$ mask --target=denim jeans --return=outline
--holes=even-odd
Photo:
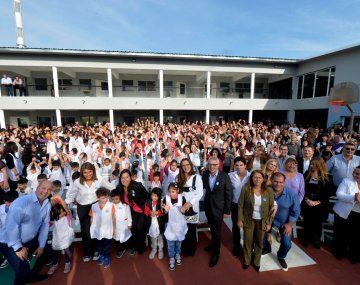
[[[7,94],[7,96],[14,96],[13,87],[14,86],[6,86],[4,87]]]
[[[182,241],[171,241],[167,240],[168,250],[168,254],[170,258],[176,258],[174,257],[178,254],[180,254],[181,249],[181,245]]]
[[[1,244],[0,250],[4,255],[7,260],[15,272],[15,276],[14,285],[23,285],[31,282],[33,277],[35,277],[41,270],[49,258],[50,252],[51,247],[46,243],[43,254],[38,258],[37,258],[34,266],[31,270],[28,260],[22,260],[17,256],[12,247],[8,247],[4,244]],[[23,247],[28,247],[28,255],[30,259],[33,253],[38,247],[38,239],[36,236],[35,238],[25,243],[23,243]]]
[[[279,259],[285,259],[290,249],[292,244],[291,242],[292,238],[292,234],[291,234],[288,236],[285,235],[285,227],[283,226],[279,228],[279,230],[281,238],[280,247],[277,253],[278,260]],[[264,235],[263,244],[263,249],[266,251],[270,251],[271,253],[271,246],[266,237],[266,235]]]
[[[110,255],[110,244],[111,240],[109,239],[100,239],[102,240],[98,240],[98,250],[99,254],[105,257],[109,257]]]

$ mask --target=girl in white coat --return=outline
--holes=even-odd
[[[177,265],[181,265],[181,259],[180,254],[181,248],[181,244],[184,239],[187,232],[188,228],[185,218],[184,213],[185,212],[182,207],[185,203],[185,199],[182,194],[179,194],[179,189],[175,183],[170,183],[168,190],[169,194],[164,199],[163,204],[163,208],[168,217],[168,221],[166,229],[164,235],[167,241],[168,249],[168,253],[170,258],[169,265],[170,270],[175,270],[175,261]]]
[[[111,192],[111,197],[113,204],[115,208],[115,223],[114,238],[116,242],[117,248],[117,252],[116,257],[121,258],[124,254],[127,248],[127,242],[131,236],[132,219],[131,214],[131,210],[129,206],[124,201],[124,193],[121,193],[121,190],[117,188]]]

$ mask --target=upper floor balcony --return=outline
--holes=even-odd
[[[11,95],[37,97],[94,97],[104,98],[108,97],[131,98],[162,98],[166,99],[177,98],[241,99],[292,99],[293,85],[291,75],[258,74],[226,72],[217,72],[173,71],[146,70],[79,68],[19,67],[7,67],[1,66],[0,74],[7,74],[14,81],[20,79],[22,84],[16,84],[10,87],[1,86],[1,96]]]

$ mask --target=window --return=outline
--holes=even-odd
[[[122,91],[133,91],[133,80],[122,80]]]
[[[260,93],[262,94],[264,90],[264,84],[262,83],[255,83],[255,88],[254,93]]]
[[[250,98],[250,83],[236,83],[235,86],[235,92],[238,93],[239,98],[243,98],[246,97]]]
[[[220,82],[220,91],[223,93],[229,93],[230,91],[230,83],[226,82]]]
[[[304,85],[303,94],[303,98],[311,98],[313,97],[313,93],[315,80],[315,75],[314,73],[310,73],[305,75],[304,76]]]
[[[101,82],[101,90],[104,91],[108,91],[108,83],[106,82]]]
[[[324,69],[326,70],[317,71],[316,74],[315,94],[315,97],[320,97],[327,96],[328,79],[329,75],[329,69]]]
[[[299,76],[298,79],[298,86],[297,99],[301,99],[302,97],[303,80],[303,76]]]
[[[79,79],[79,83],[80,87],[85,88],[86,88],[90,89],[91,87],[91,79]]]
[[[154,81],[138,81],[138,91],[156,91],[156,82]]]
[[[180,83],[179,90],[180,95],[185,95],[186,93],[186,84],[184,83]]]
[[[34,81],[35,86],[35,90],[47,90],[47,79],[45,78],[35,78]]]
[[[72,79],[58,79],[59,89],[60,90],[64,90],[71,89],[68,87],[72,86]]]

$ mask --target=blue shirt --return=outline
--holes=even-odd
[[[349,160],[348,161],[344,158],[343,154],[338,154],[340,155],[335,155],[333,156],[328,160],[326,164],[328,172],[330,172],[333,176],[334,185],[339,186],[341,182],[344,178],[352,178],[352,174],[354,169],[359,165],[360,165],[360,157],[355,155]]]
[[[38,235],[39,247],[44,248],[47,240],[49,228],[50,212],[51,207],[48,199],[45,200],[41,206],[35,192],[32,192],[31,194],[23,196],[15,200],[11,205],[6,217],[5,227],[6,243],[16,251],[25,243],[33,239]]]
[[[274,223],[275,227],[279,228],[283,225],[287,223],[289,221],[293,223],[295,223],[297,220],[300,214],[300,204],[298,196],[295,192],[285,187],[282,193],[277,198],[275,194],[275,200],[278,206],[278,210],[277,211],[274,219]]]
[[[218,175],[218,171],[214,174],[216,175],[211,175],[213,174],[209,173],[209,185],[212,192],[215,185],[216,180]]]

